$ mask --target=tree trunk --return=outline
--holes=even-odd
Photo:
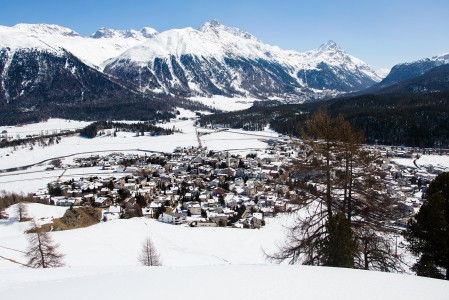
[[[348,173],[349,178],[348,182],[349,182],[348,194],[347,205],[348,206],[347,211],[348,220],[351,222],[352,214],[352,194],[353,176],[353,162],[351,158],[350,164],[349,175]]]
[[[326,202],[328,214],[328,218],[331,219],[332,217],[332,206],[331,187],[331,183],[330,164],[330,147],[328,143],[327,146],[326,165]]]
[[[40,235],[39,233],[35,233],[37,234],[38,241],[38,245],[39,253],[41,258],[42,268],[46,268],[46,265],[43,251],[42,247],[41,238],[40,240]]]
[[[368,252],[367,247],[368,249],[368,244],[367,240],[365,240],[363,241],[364,247],[364,269],[367,270],[369,269],[368,256]]]
[[[349,170],[349,163],[348,156],[346,153],[345,158],[345,165],[344,184],[344,189],[343,206],[342,204],[343,210],[343,214],[347,215],[347,210],[348,192],[348,188]],[[349,217],[348,220],[350,221]]]

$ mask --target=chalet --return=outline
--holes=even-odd
[[[108,197],[97,197],[96,199],[95,197],[94,205],[98,207],[107,207],[111,205],[112,204],[112,200]]]
[[[175,212],[165,212],[160,215],[158,220],[165,223],[177,225],[181,224],[186,221],[186,216],[183,214],[182,214]]]
[[[106,215],[104,212],[104,217],[106,217],[106,220],[118,219],[122,217],[123,215],[123,211],[122,207],[116,204],[110,206],[109,207],[106,212],[108,213]]]

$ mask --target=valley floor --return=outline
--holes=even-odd
[[[258,230],[222,228],[194,228],[170,225],[146,218],[121,219],[105,222],[86,228],[51,233],[55,241],[60,244],[60,251],[65,255],[63,268],[40,270],[29,269],[5,259],[0,259],[0,294],[2,299],[95,299],[101,297],[109,299],[264,299],[291,299],[295,298],[332,299],[447,299],[449,292],[449,282],[412,276],[366,271],[318,267],[272,265],[266,261],[264,252],[272,253],[285,238],[286,226],[292,225],[292,215],[282,214],[274,218],[266,218],[266,226]],[[86,139],[76,136],[65,138],[58,144],[41,148],[0,149],[0,169],[37,164],[26,170],[0,174],[0,190],[20,192],[34,192],[57,178],[65,179],[82,177],[91,174],[121,176],[111,170],[103,170],[99,167],[47,170],[49,162],[39,162],[65,156],[62,163],[69,164],[76,156],[90,156],[93,152],[105,154],[116,151],[127,153],[141,153],[145,151],[171,152],[177,147],[198,146],[198,131],[202,145],[211,150],[228,150],[232,153],[248,153],[258,149],[261,156],[268,145],[263,140],[278,139],[279,135],[268,129],[260,132],[245,132],[238,130],[218,130],[194,128],[194,113],[181,110],[181,116],[172,122],[160,125],[169,128],[176,128],[182,131],[170,136],[149,137],[137,137],[130,133],[121,133],[116,137],[108,136]],[[27,246],[26,236],[22,233],[30,227],[29,222],[18,223],[13,212],[14,207],[9,207],[10,220],[0,220],[0,256],[22,263],[26,261],[23,254]],[[162,258],[163,267],[141,267],[137,259],[143,241],[150,236]],[[29,204],[30,216],[45,224],[62,216],[67,208],[34,204]],[[443,168],[449,167],[449,159],[433,155],[420,157],[416,162],[411,159],[396,159],[397,163],[412,168],[439,164]],[[36,132],[47,125],[41,124],[10,132]],[[50,121],[47,128],[53,128],[55,121]],[[68,124],[72,129],[83,124]]]

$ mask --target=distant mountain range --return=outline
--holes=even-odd
[[[327,98],[343,93],[364,89],[380,81],[380,77],[364,62],[348,54],[331,40],[317,49],[305,52],[288,51],[263,43],[252,35],[239,29],[225,26],[215,21],[204,23],[199,29],[188,28],[168,30],[160,33],[149,27],[140,30],[117,30],[102,28],[90,36],[82,36],[70,29],[55,25],[37,24],[20,24],[10,27],[0,26],[0,71],[1,76],[0,101],[11,103],[34,99],[39,102],[51,99],[57,101],[97,101],[99,97],[108,97],[115,102],[111,95],[95,95],[88,92],[102,89],[93,87],[100,82],[88,82],[86,78],[80,79],[80,68],[104,79],[113,81],[134,92],[158,95],[195,96],[225,95],[230,97],[247,96],[264,99],[275,98],[285,101],[300,102],[311,99]],[[55,88],[53,80],[60,81],[57,85],[60,91],[48,90]],[[52,96],[64,98],[59,100]]]
[[[365,90],[361,91],[361,93],[379,92],[383,93],[394,92],[395,88],[387,88],[396,84],[404,85],[402,83],[413,79],[422,76],[434,68],[448,64],[449,64],[449,53],[439,55],[431,58],[427,58],[412,62],[406,63],[401,63],[394,66],[386,77],[380,82],[376,84]],[[423,89],[418,88],[409,90],[406,92],[425,92],[429,89]],[[435,74],[430,73],[433,78]],[[416,82],[421,81],[418,79]]]
[[[0,105],[3,112],[0,117],[10,116],[9,111],[27,113],[46,110],[48,114],[64,112],[65,117],[78,110],[80,116],[98,117],[98,108],[108,112],[107,117],[117,117],[115,107],[123,107],[132,103],[139,103],[140,111],[135,114],[128,112],[132,116],[144,117],[147,110],[153,118],[160,112],[174,111],[175,107],[192,104],[183,99],[193,96],[223,95],[230,97],[248,97],[277,100],[283,103],[301,103],[308,100],[329,99],[337,96],[376,93],[416,93],[437,92],[445,89],[447,84],[446,67],[449,62],[449,54],[396,65],[383,80],[364,62],[344,51],[333,41],[326,42],[317,49],[304,52],[285,50],[264,43],[249,33],[239,29],[225,26],[216,21],[205,22],[198,30],[190,27],[159,32],[147,26],[141,30],[117,30],[102,28],[89,36],[82,36],[70,29],[55,25],[39,24],[18,24],[12,27],[0,26]],[[120,117],[126,117],[121,110]]]

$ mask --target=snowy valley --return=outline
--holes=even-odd
[[[316,49],[301,52],[267,44],[249,32],[213,20],[195,28],[119,30],[102,27],[88,36],[59,25],[22,23],[0,27],[0,299],[175,299],[397,299],[448,299],[449,289],[449,280],[449,267],[441,262],[449,256],[444,249],[426,257],[414,233],[427,232],[438,246],[448,245],[449,211],[438,218],[425,210],[449,199],[449,164],[448,95],[449,53],[374,71],[367,63],[352,55],[330,39]],[[428,216],[430,229],[416,225]]]
[[[23,254],[27,246],[25,231],[30,227],[29,222],[18,222],[14,205],[6,210],[10,218],[0,221],[0,256],[7,259],[0,260],[1,291],[3,295],[20,295],[27,298],[31,291],[43,299],[55,299],[68,288],[70,292],[66,299],[78,298],[83,289],[71,290],[70,285],[92,286],[90,297],[98,297],[107,293],[109,298],[116,299],[127,296],[134,299],[147,298],[147,293],[140,288],[146,281],[159,288],[149,293],[164,299],[179,298],[167,292],[173,280],[206,287],[200,292],[182,292],[182,299],[202,299],[222,288],[223,279],[233,287],[229,293],[219,292],[218,297],[227,297],[231,294],[248,299],[257,299],[269,296],[287,298],[297,293],[319,299],[325,299],[332,295],[335,299],[354,298],[374,283],[388,287],[384,289],[373,288],[365,298],[374,299],[395,297],[419,300],[423,293],[430,293],[433,299],[445,299],[449,288],[445,282],[405,275],[316,267],[277,265],[268,262],[264,253],[272,253],[283,241],[295,217],[295,213],[283,213],[280,207],[274,209],[279,212],[274,216],[264,218],[264,226],[256,229],[189,227],[193,220],[203,221],[195,210],[184,225],[171,225],[145,216],[128,219],[105,218],[101,223],[85,228],[51,232],[52,236],[60,246],[66,266],[38,273],[13,262],[25,262]],[[181,114],[169,123],[158,125],[181,130],[170,136],[137,136],[133,133],[119,132],[114,137],[111,132],[89,139],[78,136],[64,137],[56,145],[36,145],[32,151],[27,147],[1,149],[0,165],[2,169],[31,164],[37,164],[27,169],[0,174],[0,187],[9,191],[35,193],[40,199],[48,199],[47,184],[51,182],[62,184],[67,181],[96,183],[88,178],[135,178],[132,165],[128,171],[113,163],[111,158],[123,153],[120,157],[131,158],[178,152],[179,158],[172,160],[178,171],[173,170],[178,178],[197,178],[184,171],[184,161],[190,161],[192,168],[198,167],[194,174],[205,172],[196,158],[205,151],[197,152],[198,142],[209,151],[217,152],[228,165],[237,164],[239,157],[246,165],[252,161],[247,155],[254,155],[267,165],[255,169],[254,179],[247,181],[263,183],[264,187],[258,194],[260,209],[270,208],[269,201],[286,201],[272,192],[278,187],[265,181],[274,175],[272,167],[288,158],[290,146],[289,137],[283,137],[267,129],[260,132],[250,132],[231,130],[216,130],[194,127],[195,113],[180,109]],[[381,151],[387,163],[383,166],[391,175],[392,192],[402,201],[405,213],[414,213],[421,203],[420,194],[409,181],[414,175],[428,181],[449,167],[449,160],[444,156],[432,154],[417,156],[409,153],[413,149],[373,148],[373,151]],[[53,202],[59,205],[28,204],[29,216],[43,225],[63,216],[76,197],[52,196]],[[32,124],[21,127],[1,127],[12,137],[55,130],[72,130],[89,124],[55,119],[44,123]],[[161,257],[163,267],[141,268],[137,259],[143,240],[150,235]],[[238,200],[250,206],[249,190],[243,194],[244,186],[237,193],[225,194],[225,202]],[[129,288],[108,293],[109,283],[118,280]],[[340,289],[337,296],[333,287],[317,290],[317,286],[329,281]],[[347,281],[358,282],[357,288],[341,289]],[[248,285],[264,284],[264,288],[236,288],[244,283]],[[402,247],[398,250],[405,256],[410,265],[414,259]],[[163,203],[171,200],[168,191],[160,194]],[[56,157],[61,157],[61,166],[55,167],[53,163]],[[92,162],[98,158],[96,165],[79,165],[80,162]],[[211,193],[212,199],[218,204],[217,194]],[[144,183],[138,193],[143,193],[147,190]],[[284,202],[285,208],[295,208],[288,202]],[[300,280],[301,284],[292,284],[289,280]],[[129,181],[127,188],[134,189]],[[106,205],[102,212],[109,212]],[[156,197],[152,203],[159,203]]]

